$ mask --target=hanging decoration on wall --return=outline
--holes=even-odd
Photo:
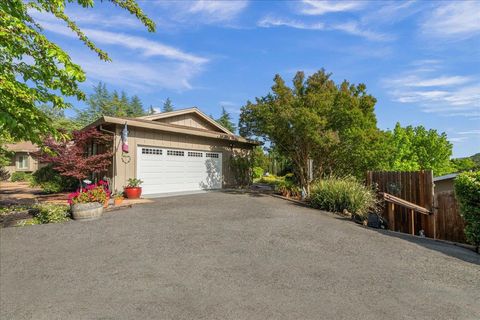
[[[122,131],[122,151],[123,153],[127,153],[129,152],[128,145],[128,132],[127,123],[125,123],[125,125]]]

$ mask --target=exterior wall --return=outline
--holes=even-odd
[[[447,191],[453,191],[454,189],[454,178],[450,179],[446,179],[437,181],[434,182],[434,193],[437,193]]]
[[[194,114],[190,113],[182,115],[155,120],[155,121],[164,123],[184,126],[207,130],[218,131],[220,132],[218,128],[204,120]]]
[[[7,171],[11,173],[19,171],[24,172],[33,172],[37,170],[40,167],[38,161],[34,158],[27,152],[16,152],[14,156],[11,158],[11,162],[10,165],[5,167]],[[21,169],[17,168],[17,163],[18,157],[21,155],[28,155],[28,167],[25,169]]]
[[[137,154],[137,146],[149,146],[180,149],[190,149],[192,150],[222,152],[223,186],[226,187],[235,185],[235,177],[231,174],[229,163],[232,154],[248,154],[251,147],[245,144],[239,144],[229,147],[232,142],[224,140],[165,132],[154,130],[133,127],[129,127],[129,134],[128,138],[129,152],[126,156],[122,156],[121,145],[121,126],[116,126],[115,150],[115,162],[113,167],[114,189],[121,190],[127,183],[127,179],[136,177]]]

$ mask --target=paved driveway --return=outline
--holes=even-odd
[[[7,319],[480,319],[480,256],[462,248],[425,241],[413,241],[367,229],[329,214],[299,206],[283,200],[270,197],[215,192],[211,193],[159,199],[153,203],[107,214],[100,220],[92,222],[74,222],[0,230],[1,250],[1,295],[0,318]]]

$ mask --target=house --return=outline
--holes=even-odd
[[[235,135],[195,107],[169,112],[161,113],[135,118],[114,117],[104,116],[86,127],[96,127],[100,130],[113,136],[113,162],[109,174],[111,178],[112,189],[122,190],[129,178],[137,178],[143,180],[143,195],[211,189],[218,189],[238,184],[238,180],[231,165],[231,156],[246,156],[257,143]],[[128,130],[128,153],[122,150],[122,132],[127,125]]]
[[[444,192],[445,191],[454,191],[454,180],[458,174],[459,173],[455,173],[451,174],[440,176],[433,178],[434,186],[434,193]]]
[[[32,172],[36,171],[39,167],[39,163],[36,159],[32,157],[32,154],[40,149],[32,143],[28,141],[24,141],[19,143],[11,144],[6,144],[5,149],[13,153],[10,164],[5,167],[5,168],[10,174],[16,172]]]

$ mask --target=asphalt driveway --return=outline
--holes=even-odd
[[[371,230],[328,214],[268,196],[214,192],[203,194],[158,199],[153,203],[106,214],[101,220],[4,229],[0,230],[0,319],[410,319],[480,319],[480,256],[465,249],[424,240],[413,240]]]

